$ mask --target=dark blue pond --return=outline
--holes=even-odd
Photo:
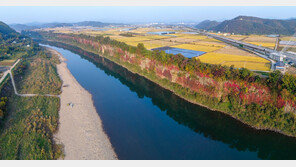
[[[186,57],[188,58],[197,57],[205,53],[207,52],[205,52],[192,50],[184,49],[169,47],[162,47],[158,48],[151,49],[153,50],[160,50],[160,51],[164,50],[166,53],[171,54],[181,54]]]
[[[132,73],[110,61],[97,55],[82,50],[77,48],[55,43],[57,46],[66,48],[67,50],[61,48],[51,47],[62,53],[67,60],[68,68],[80,84],[92,94],[94,103],[101,118],[103,123],[104,129],[108,135],[117,155],[121,159],[296,159],[296,140],[276,133],[255,130],[221,113],[212,111],[200,106],[192,104],[176,96],[169,91],[164,89],[142,77]]]

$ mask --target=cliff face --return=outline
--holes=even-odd
[[[288,99],[284,99],[280,96],[276,98],[272,96],[271,91],[268,87],[259,84],[253,83],[251,84],[247,82],[231,80],[225,81],[217,80],[210,76],[206,75],[202,73],[189,73],[185,71],[180,70],[177,66],[163,64],[145,57],[139,54],[132,54],[119,48],[113,46],[101,44],[88,39],[64,35],[59,35],[58,38],[63,39],[74,41],[84,46],[90,46],[100,54],[105,54],[112,57],[118,57],[120,61],[134,65],[138,67],[143,71],[155,74],[158,78],[162,79],[166,79],[172,83],[177,84],[185,88],[188,88],[188,91],[194,94],[196,93],[202,96],[206,96],[214,99],[218,102],[223,102],[227,103],[234,98],[240,107],[240,109],[245,108],[242,106],[253,104],[264,105],[271,104],[275,106],[279,109],[283,109],[287,112],[296,112],[296,104],[294,100]]]

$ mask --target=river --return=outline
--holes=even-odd
[[[200,106],[189,103],[141,76],[134,74],[112,62],[106,59],[73,47],[67,47],[68,50],[59,47],[49,46],[62,54],[68,60],[67,63],[69,69],[73,75],[82,86],[92,94],[94,103],[98,113],[102,120],[104,128],[117,154],[119,159],[296,159],[296,139],[268,131],[256,130],[247,126],[236,120],[224,114],[210,110]],[[96,62],[84,56],[87,55],[95,58]]]

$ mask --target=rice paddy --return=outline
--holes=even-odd
[[[248,43],[252,44],[264,47],[273,48],[275,47],[275,43],[271,43],[257,42],[250,42]]]
[[[218,53],[207,53],[203,55],[196,58],[200,60],[200,61],[211,64],[219,64],[229,66],[234,65],[235,68],[247,68],[251,70],[262,71],[269,71],[270,69],[270,62],[267,60],[260,57],[243,56],[237,55],[226,54]]]
[[[291,36],[286,36],[279,38],[283,41],[291,41],[289,40],[293,41],[296,41],[296,38],[294,38]]]
[[[222,48],[224,48],[218,45],[214,45],[198,44],[181,44],[179,45],[170,46],[173,47],[183,49],[193,50],[197,51],[208,52],[212,52]]]

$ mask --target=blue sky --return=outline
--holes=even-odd
[[[118,6],[110,7],[53,7],[6,7],[0,6],[0,21],[3,21],[9,24],[14,23],[46,22],[65,22],[91,21],[95,21],[125,23],[136,23],[159,22],[199,22],[208,19],[221,21],[227,19],[231,19],[239,15],[257,16],[257,17],[281,19],[287,19],[292,17],[296,17],[296,7],[262,7],[264,6],[256,7],[249,7],[245,6],[239,7],[229,7],[221,6],[217,7],[213,6],[205,7],[206,6],[186,7],[174,7],[176,6],[168,7],[154,7],[144,6],[138,7],[134,6],[128,7],[122,7]]]

